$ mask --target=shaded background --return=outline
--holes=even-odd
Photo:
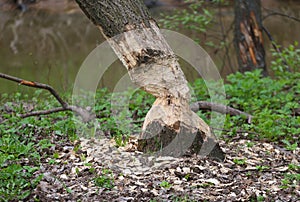
[[[34,4],[29,4],[26,12],[22,12],[14,7],[13,1],[4,0],[0,0],[0,72],[23,78],[29,80],[50,84],[56,89],[61,92],[71,90],[75,78],[80,65],[91,51],[104,40],[99,31],[84,15],[73,1],[63,0],[41,0]],[[265,27],[268,29],[278,44],[285,46],[300,40],[300,27],[298,22],[278,16],[273,16],[268,18],[263,22]],[[272,0],[262,0],[263,8],[273,9],[299,18],[300,5],[300,1]],[[99,87],[106,87],[111,90],[120,78],[127,72],[118,60],[108,69],[99,84]],[[161,18],[161,13],[171,13],[176,11],[176,9],[182,9],[186,6],[178,0],[159,0],[158,5],[150,8],[153,15],[156,19]],[[237,69],[235,52],[232,45],[229,51],[233,65],[226,64],[222,68],[223,58],[216,54],[214,48],[205,47],[215,63],[220,68],[220,72],[223,77]],[[0,79],[0,94],[17,92],[30,93],[34,90],[27,87],[21,86],[6,80]],[[233,6],[222,7],[220,11],[220,16],[226,27],[230,26],[233,20],[234,14]],[[204,43],[208,35],[216,34],[213,26],[205,35],[186,30],[176,30],[192,38],[197,38]],[[181,60],[186,77],[190,81],[200,77],[190,66]],[[271,59],[269,50],[272,46],[265,36],[267,59],[269,64]]]

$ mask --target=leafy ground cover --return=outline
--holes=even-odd
[[[62,112],[46,116],[21,118],[17,114],[40,109],[50,109],[59,104],[41,91],[36,91],[35,95],[29,97],[20,93],[13,95],[1,95],[0,118],[0,201],[16,201],[20,200],[37,201],[66,200],[77,201],[104,200],[135,201],[196,201],[200,200],[213,201],[238,201],[242,200],[263,201],[296,201],[300,199],[299,186],[300,178],[299,174],[300,160],[299,138],[300,130],[300,95],[299,51],[294,44],[283,50],[283,54],[274,53],[274,59],[272,64],[273,76],[263,78],[259,70],[243,74],[237,73],[228,76],[225,86],[228,105],[253,115],[251,122],[239,116],[226,116],[225,126],[220,132],[221,145],[228,156],[223,164],[205,158],[195,157],[172,159],[166,159],[156,162],[157,166],[141,173],[137,173],[114,165],[113,160],[120,162],[134,154],[141,155],[136,151],[133,135],[137,133],[149,108],[155,99],[142,91],[129,91],[119,96],[129,98],[128,111],[117,118],[112,116],[111,95],[106,89],[99,90],[96,95],[97,104],[90,109],[96,114],[97,126],[93,127],[88,123],[83,123],[73,118],[71,112]],[[202,80],[197,80],[191,85],[195,94],[195,100],[211,100]],[[137,157],[127,161],[128,166],[144,164]],[[199,116],[210,122],[210,112],[198,112]],[[99,156],[90,151],[98,147]],[[106,141],[99,144],[99,138]],[[132,124],[128,129],[127,124]],[[88,141],[93,140],[93,144]]]

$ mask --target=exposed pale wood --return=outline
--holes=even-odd
[[[127,69],[131,79],[134,83],[157,98],[146,117],[143,126],[143,132],[140,137],[139,144],[139,149],[144,152],[151,151],[149,152],[157,151],[164,148],[160,154],[169,155],[183,155],[188,148],[190,153],[198,153],[203,145],[217,145],[214,135],[211,132],[209,126],[192,111],[189,106],[190,96],[190,92],[184,75],[177,60],[176,56],[162,35],[155,21],[153,20],[142,1],[130,0],[76,0],[84,12],[99,28],[102,33],[107,39],[114,51]],[[216,158],[223,159],[224,155],[218,145],[212,152]]]

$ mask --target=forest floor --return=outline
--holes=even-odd
[[[291,151],[279,147],[274,144],[250,140],[240,137],[227,142],[221,141],[221,146],[226,154],[225,162],[218,162],[207,158],[196,156],[179,158],[146,156],[136,150],[134,137],[125,147],[117,148],[113,140],[109,140],[104,137],[95,139],[82,139],[74,144],[72,143],[56,144],[62,141],[53,136],[51,142],[56,145],[45,151],[50,154],[59,151],[56,160],[49,164],[49,158],[42,159],[41,169],[35,175],[43,174],[43,178],[27,200],[32,201],[37,198],[41,201],[283,201],[300,201],[300,187],[296,178],[299,171],[300,153],[299,148]],[[79,149],[74,151],[74,147]]]
[[[239,134],[231,138],[227,137],[220,140],[220,145],[226,156],[224,162],[219,162],[206,157],[192,156],[176,158],[165,156],[145,155],[137,150],[137,139],[131,136],[128,143],[122,147],[118,147],[114,139],[109,138],[101,131],[97,131],[94,138],[77,137],[72,139],[71,135],[58,132],[70,124],[65,114],[54,114],[52,118],[34,117],[22,119],[14,115],[14,109],[19,108],[29,110],[30,104],[5,103],[2,108],[0,115],[0,201],[18,201],[19,194],[28,193],[22,200],[27,201],[219,201],[270,201],[295,202],[300,201],[300,148],[296,146],[284,147],[272,142],[254,140],[247,134]],[[48,126],[57,128],[49,131]]]
[[[23,201],[219,201],[270,201],[295,202],[300,201],[300,150],[299,146],[287,148],[272,142],[255,140],[248,138],[247,134],[241,134],[235,137],[220,140],[220,146],[226,154],[225,162],[219,162],[205,157],[193,156],[180,158],[145,155],[136,150],[136,140],[133,136],[125,147],[118,147],[114,140],[108,138],[102,134],[98,134],[96,138],[90,139],[81,138],[72,142],[67,134],[59,134],[59,130],[55,131],[45,130],[51,123],[55,125],[66,117],[52,118],[56,121],[47,121],[40,117],[36,117],[23,124],[19,118],[14,117],[15,112],[4,105],[0,105],[0,116],[0,201],[21,201],[16,199],[9,200],[2,196],[5,191],[6,196],[19,197],[9,192],[18,190],[30,193]],[[54,6],[52,12],[78,12],[78,6],[74,3],[69,4],[67,0],[57,0],[55,1],[41,1],[37,4],[28,5],[29,8],[43,9],[50,8],[49,2],[56,2],[58,6]],[[0,0],[0,10],[7,10],[15,9],[15,5],[6,0]],[[28,181],[36,179],[36,187],[33,182],[29,186],[23,182],[19,173],[32,173]],[[29,153],[38,150],[38,163],[29,158]],[[12,164],[21,165],[21,172],[7,169],[13,168]],[[16,144],[21,136],[20,145]],[[43,106],[48,108],[48,102]],[[7,139],[12,147],[8,146]],[[38,122],[41,126],[36,126]],[[15,124],[14,129],[11,124]],[[25,152],[20,150],[24,148]],[[255,89],[251,84],[251,88]],[[274,97],[275,93],[270,97]]]

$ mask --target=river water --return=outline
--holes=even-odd
[[[0,11],[0,72],[23,78],[29,80],[50,84],[61,92],[71,90],[78,70],[84,60],[92,50],[104,41],[104,40],[99,32],[78,9],[72,7],[72,9],[67,9],[62,12],[46,11],[39,9],[30,9],[22,14],[19,10],[9,11]],[[277,16],[273,16],[265,19],[264,24],[278,43],[285,46],[296,41],[300,41],[300,23],[289,19]],[[300,16],[300,1],[263,0],[263,7],[280,11],[299,18]],[[121,77],[126,74],[126,70],[117,60],[106,72],[99,84],[100,87],[107,87],[111,90]],[[232,62],[231,67],[227,62],[223,68],[221,54],[216,54],[214,49],[207,50],[215,62],[223,76],[234,71],[234,66],[236,66],[236,59],[233,50],[231,46],[230,57]],[[0,79],[0,94],[16,92],[31,93],[32,89],[22,86],[16,84],[6,80]],[[232,7],[222,8],[221,17],[225,27],[230,25],[234,16]],[[160,7],[152,10],[153,14],[158,18],[162,12],[173,12],[172,9],[180,9],[183,7]],[[184,70],[189,82],[200,76],[189,69],[183,61]],[[185,30],[179,30],[179,32],[195,37],[195,33]],[[265,38],[267,51],[271,46],[266,37]],[[199,35],[199,39],[204,41],[205,37]],[[270,54],[268,54],[268,63],[270,60]],[[210,35],[209,31],[206,35]]]

